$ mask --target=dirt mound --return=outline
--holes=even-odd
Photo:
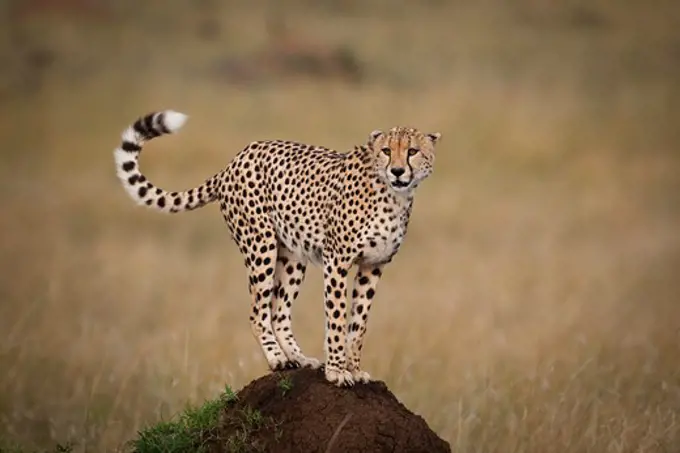
[[[327,383],[320,370],[300,369],[269,374],[252,382],[240,391],[227,405],[220,419],[219,425],[212,434],[209,449],[212,453],[237,451],[246,452],[250,451],[283,453],[302,452],[306,453],[323,452],[391,452],[428,453],[451,452],[450,446],[430,429],[424,420],[404,407],[382,382],[359,384],[350,389],[341,389]]]

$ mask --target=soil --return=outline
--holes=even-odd
[[[210,453],[237,452],[307,453],[322,452],[381,452],[438,453],[451,451],[449,444],[432,431],[421,417],[414,414],[398,401],[383,382],[378,381],[365,384],[358,384],[351,388],[339,388],[326,382],[320,370],[300,369],[269,374],[250,383],[237,394],[237,400],[227,404],[221,418],[219,425],[208,437],[212,438],[208,445]]]

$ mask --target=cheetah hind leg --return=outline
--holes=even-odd
[[[292,305],[297,297],[306,272],[306,260],[298,258],[284,246],[279,246],[275,275],[275,282],[273,298],[273,312],[272,325],[278,342],[289,361],[293,366],[306,367],[317,369],[322,365],[318,359],[307,357],[303,354],[294,337],[292,329]]]
[[[268,363],[269,368],[273,371],[296,368],[300,365],[289,360],[277,338],[273,328],[272,307],[275,277],[275,262],[277,254],[275,240],[268,243],[262,241],[258,246],[258,257],[254,260],[246,258],[246,265],[249,271],[250,291],[252,299],[252,304],[250,318],[251,330],[258,341]]]

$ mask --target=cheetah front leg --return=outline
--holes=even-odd
[[[356,382],[369,382],[370,376],[367,372],[360,370],[360,361],[364,335],[366,331],[368,314],[370,310],[372,300],[375,294],[376,288],[382,274],[383,265],[370,265],[365,264],[360,265],[354,281],[354,287],[352,295],[353,302],[351,309],[351,315],[349,323],[347,344],[348,354],[348,368]]]
[[[290,362],[303,367],[319,368],[321,364],[319,360],[305,356],[296,342],[292,329],[292,305],[297,297],[301,285],[305,278],[306,260],[297,257],[283,245],[279,245],[278,257],[275,274],[275,284],[273,298],[273,311],[272,326],[280,346]]]
[[[352,386],[354,382],[352,375],[347,369],[346,350],[346,323],[347,275],[350,264],[343,265],[337,258],[324,258],[324,292],[326,325],[325,332],[325,345],[326,351],[325,376],[328,381],[338,386]]]

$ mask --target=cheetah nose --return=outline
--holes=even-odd
[[[394,176],[398,178],[399,177],[405,173],[405,169],[400,167],[393,167],[392,169],[391,167],[391,172]]]

